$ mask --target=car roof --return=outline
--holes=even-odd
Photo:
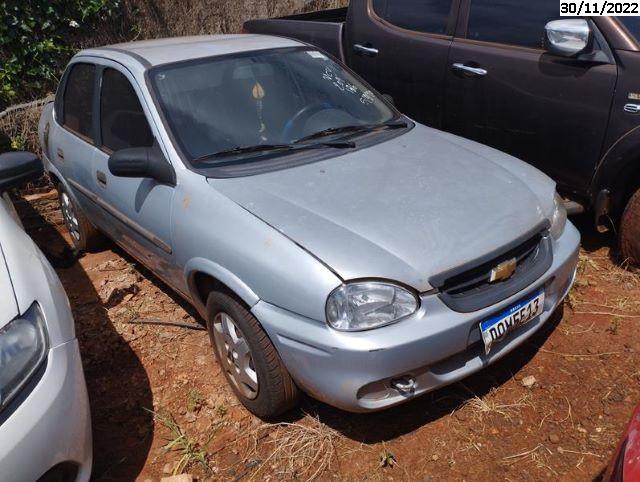
[[[273,36],[250,34],[239,34],[235,35],[208,35],[147,40],[116,44],[83,50],[76,56],[94,56],[107,58],[136,67],[142,66],[145,70],[158,65],[200,58],[243,52],[277,48],[296,47],[305,45],[292,39]],[[135,66],[131,64],[139,64]]]

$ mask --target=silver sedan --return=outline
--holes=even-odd
[[[78,249],[90,249],[97,237],[105,233],[195,306],[207,323],[216,356],[239,400],[258,416],[273,417],[294,406],[301,390],[328,403],[349,411],[371,411],[393,406],[478,371],[518,347],[544,324],[572,287],[578,255],[580,235],[569,221],[553,180],[534,168],[497,150],[414,123],[349,69],[318,49],[289,39],[254,35],[175,38],[131,43],[81,51],[70,62],[54,103],[45,108],[39,125],[46,169],[58,186],[67,224]]]

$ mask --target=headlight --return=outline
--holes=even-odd
[[[0,330],[0,411],[4,408],[20,391],[45,360],[48,348],[47,334],[42,314],[38,304],[34,303],[23,315],[10,322]]]
[[[554,199],[554,211],[551,220],[551,224],[550,233],[555,240],[559,239],[564,231],[567,219],[567,213],[563,200],[560,195],[556,193]]]
[[[329,295],[326,305],[326,314],[328,323],[335,329],[343,331],[360,331],[375,328],[392,323],[410,315],[417,311],[419,304],[417,297],[409,291],[397,285],[380,282],[358,282],[342,285]]]

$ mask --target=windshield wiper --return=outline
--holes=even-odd
[[[380,129],[390,129],[405,128],[409,125],[404,121],[389,121],[391,122],[376,124],[363,124],[329,128],[309,135],[295,141],[296,144],[323,137],[325,137],[337,134],[346,133],[371,132]]]
[[[287,144],[262,144],[250,146],[238,147],[233,148],[202,156],[191,161],[196,163],[224,157],[246,154],[264,152],[276,151],[280,150],[289,151],[320,148],[324,147],[335,148],[354,148],[357,146],[352,142],[325,142],[309,144],[299,144],[295,143]]]

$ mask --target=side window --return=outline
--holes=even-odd
[[[447,29],[452,4],[452,0],[373,0],[373,7],[376,14],[395,26],[414,31],[426,33],[445,34]]]
[[[539,0],[523,2],[522,0],[472,0],[469,18],[467,38],[475,40],[542,49],[543,48],[544,28],[547,22],[560,18],[558,0]]]
[[[100,118],[102,145],[110,150],[115,151],[126,148],[137,147],[150,147],[153,143],[153,137],[147,120],[138,98],[132,86],[126,77],[116,69],[106,68],[103,73],[100,102]]]
[[[63,125],[69,129],[79,134],[88,138],[92,138],[93,107],[93,103],[95,72],[96,68],[94,64],[78,63],[72,66],[67,80],[63,98]]]

